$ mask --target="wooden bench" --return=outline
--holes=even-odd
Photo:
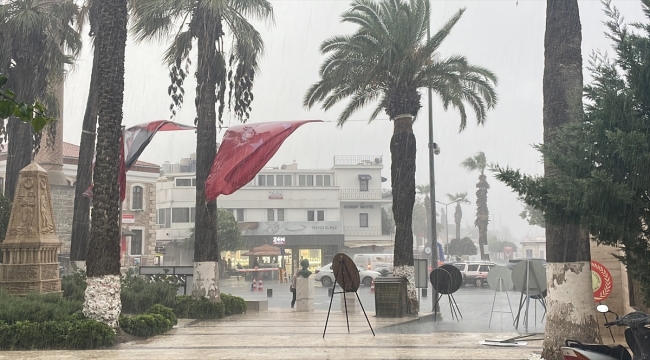
[[[268,300],[246,300],[246,311],[258,311],[256,312],[264,311],[268,311]]]

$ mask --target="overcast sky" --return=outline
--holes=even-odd
[[[539,155],[530,145],[542,142],[542,81],[544,57],[543,46],[546,1],[541,0],[432,0],[432,32],[438,29],[461,7],[468,9],[440,49],[442,57],[457,54],[465,55],[471,62],[491,69],[500,78],[497,90],[500,99],[496,108],[489,113],[485,126],[477,126],[471,112],[467,129],[458,134],[459,115],[453,111],[444,112],[438,99],[434,98],[434,138],[441,148],[441,154],[435,158],[437,200],[447,201],[445,193],[468,192],[473,205],[465,205],[463,225],[474,222],[477,174],[469,174],[459,166],[461,161],[479,151],[485,151],[488,161],[519,168],[528,173],[541,174],[543,170]],[[267,47],[260,65],[261,71],[255,80],[252,122],[309,119],[323,119],[326,123],[305,125],[290,137],[268,165],[279,166],[296,160],[300,168],[331,168],[334,155],[384,155],[383,176],[390,179],[390,143],[392,124],[384,113],[369,125],[367,119],[371,109],[356,114],[340,129],[335,124],[343,104],[325,113],[317,108],[308,111],[302,105],[302,99],[307,88],[318,79],[318,69],[323,59],[318,52],[319,43],[333,35],[351,33],[355,28],[339,23],[340,16],[349,6],[349,0],[270,0],[275,10],[275,25],[257,24]],[[167,43],[136,43],[129,38],[126,51],[124,123],[127,127],[144,122],[169,118],[168,69],[160,62]],[[86,46],[66,83],[64,118],[64,140],[78,145],[91,73],[92,55],[90,46]],[[488,204],[491,216],[490,229],[509,228],[517,241],[526,237],[543,236],[543,230],[529,225],[517,215],[523,208],[510,190],[489,176]],[[195,135],[191,132],[159,133],[139,159],[160,164],[166,161],[175,162],[195,151]],[[595,48],[611,52],[610,43],[604,36],[603,13],[600,1],[580,0],[583,41],[582,45],[584,65]],[[428,184],[428,136],[427,109],[423,107],[414,126],[418,144],[416,183]],[[178,122],[192,124],[195,117],[194,100],[195,80],[189,77],[186,83],[186,104],[176,117]],[[614,0],[613,4],[618,7],[628,21],[644,21],[639,0]],[[226,126],[238,122],[226,113],[223,119]],[[590,80],[585,71],[585,82]],[[421,102],[426,107],[426,97]]]

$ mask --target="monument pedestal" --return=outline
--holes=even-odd
[[[2,264],[0,264],[0,286],[12,295],[26,295],[32,292],[46,293],[61,292],[61,282],[59,275],[58,255],[61,245],[55,227],[47,171],[33,162],[20,171],[11,214],[7,229],[6,238],[0,246],[2,253]]]
[[[360,311],[360,306],[357,300],[356,294],[353,292],[349,292],[345,294],[345,299],[343,293],[339,294],[340,298],[340,310],[345,313],[346,309],[346,302],[347,304],[347,313],[356,313]]]
[[[296,312],[314,312],[314,277],[313,275],[308,278],[305,278],[301,276],[298,277],[296,283]]]

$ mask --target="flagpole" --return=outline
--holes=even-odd
[[[118,195],[120,199],[119,204],[119,230],[120,252],[122,252],[121,247],[123,235],[122,225],[123,209],[123,202],[121,198],[121,188],[120,190],[120,194]],[[124,150],[125,132],[125,126],[121,126],[121,139],[120,143],[122,155],[120,158],[121,163],[125,158]],[[125,253],[123,258],[126,263],[126,248]],[[126,183],[122,185],[126,187]],[[118,184],[120,181],[118,178]],[[117,175],[120,176],[122,175]]]

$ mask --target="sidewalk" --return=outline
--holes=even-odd
[[[82,351],[52,351],[0,352],[0,359],[196,359],[379,359],[526,359],[528,354],[541,351],[541,341],[529,342],[529,346],[514,348],[499,348],[480,345],[479,341],[486,339],[503,339],[517,335],[512,334],[450,333],[422,334],[392,334],[381,331],[374,338],[362,313],[350,314],[350,334],[347,330],[345,314],[338,311],[332,311],[324,340],[323,333],[327,312],[298,313],[290,309],[271,309],[266,312],[251,312],[215,321],[204,321],[180,320],[178,325],[168,333],[148,340],[141,340],[120,344],[108,350]],[[375,330],[393,325],[403,324],[415,318],[388,319],[369,316],[370,323]]]

